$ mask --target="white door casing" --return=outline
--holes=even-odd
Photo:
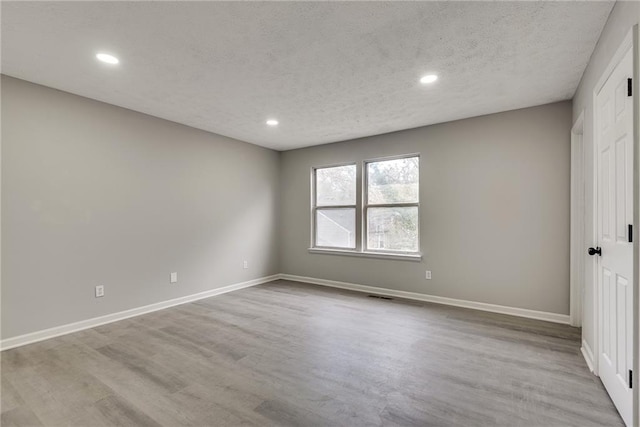
[[[597,168],[597,240],[602,253],[597,262],[598,286],[598,317],[599,329],[598,372],[601,379],[626,424],[632,426],[633,404],[633,394],[630,385],[630,378],[633,360],[633,245],[629,240],[629,227],[633,222],[633,108],[632,97],[628,96],[628,80],[633,74],[632,51],[629,50],[612,72],[596,96],[595,108]]]
[[[582,112],[572,128],[571,135],[571,221],[570,240],[571,244],[570,251],[570,324],[575,327],[581,327],[582,325],[585,284],[584,267],[590,263],[584,261],[589,257],[585,251],[585,200],[585,165],[583,131],[584,125],[584,112]]]

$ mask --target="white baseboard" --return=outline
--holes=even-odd
[[[583,338],[582,342],[581,351],[590,371],[595,374],[594,367],[595,366],[594,361],[594,355],[592,350],[587,342]]]
[[[531,310],[436,296],[336,281],[284,274],[273,275],[222,287],[199,293],[173,299],[111,314],[51,328],[6,339],[0,340],[0,351],[6,350],[114,322],[175,306],[265,283],[280,279],[307,283],[355,291],[448,305],[547,321],[556,323],[569,324],[571,318],[567,315]],[[582,351],[589,367],[593,372],[593,353],[584,340]]]
[[[280,274],[264,277],[230,285],[219,288],[148,305],[102,316],[56,327],[14,337],[6,339],[0,340],[0,351],[6,350],[87,329],[129,318],[183,304],[218,295],[280,279]]]
[[[285,274],[280,274],[280,279],[302,282],[324,286],[395,297],[441,304],[497,313],[510,315],[564,324],[570,324],[570,316],[568,315],[511,307],[485,303],[450,298],[430,295],[426,294],[389,289],[350,283]]]

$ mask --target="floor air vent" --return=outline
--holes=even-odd
[[[372,298],[388,300],[393,300],[393,298],[392,297],[377,295],[371,295],[371,294],[367,296],[371,298]]]

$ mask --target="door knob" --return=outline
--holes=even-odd
[[[595,247],[597,248],[590,247],[588,250],[588,254],[592,256],[596,254],[600,256],[602,255],[602,252],[601,247]]]

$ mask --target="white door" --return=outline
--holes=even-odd
[[[630,49],[614,70],[596,97],[596,138],[598,170],[597,175],[597,205],[598,209],[597,236],[602,255],[598,257],[599,356],[599,374],[603,383],[626,424],[632,426],[632,394],[630,379],[632,366],[633,320],[633,245],[629,236],[633,215],[633,128],[632,99],[628,94],[628,79],[632,77],[632,55]]]

